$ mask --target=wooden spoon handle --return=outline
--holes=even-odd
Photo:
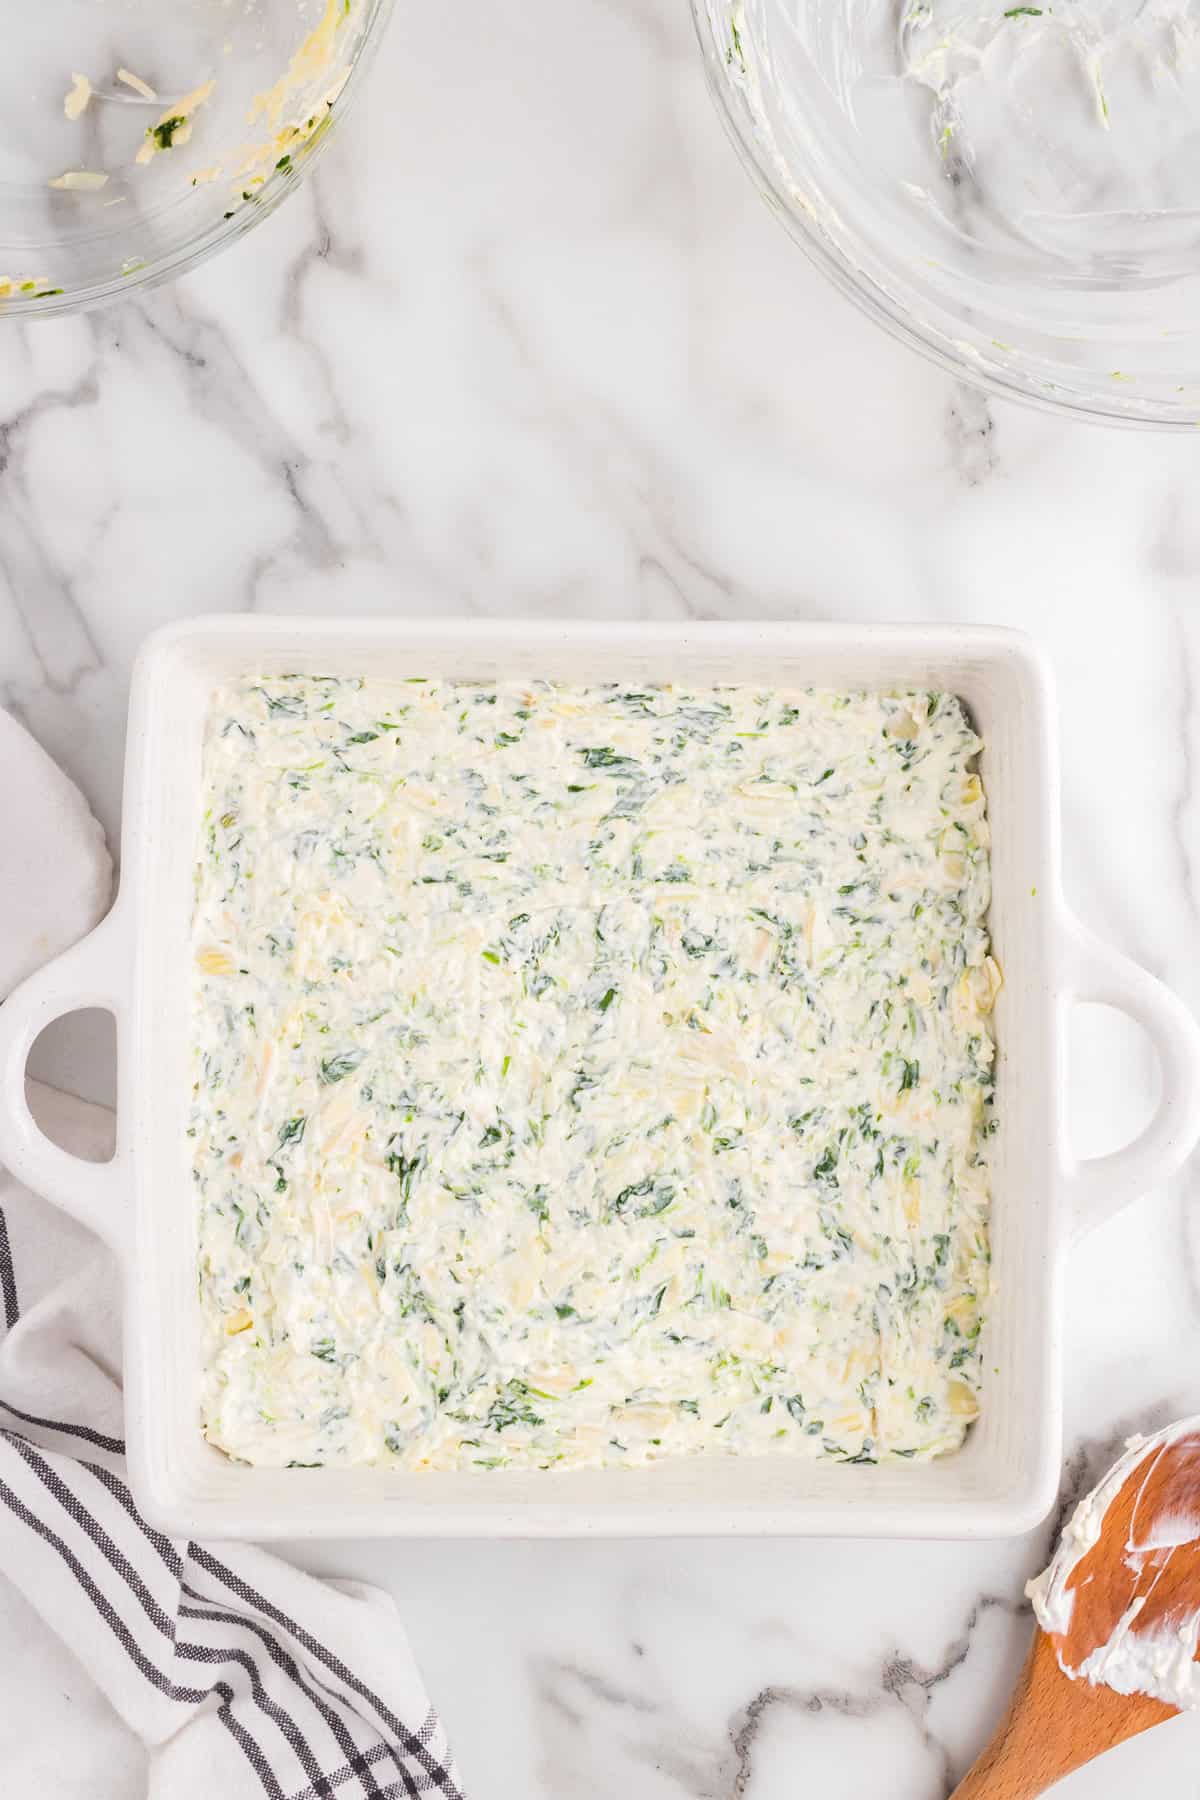
[[[1051,1639],[1038,1630],[1007,1711],[989,1745],[953,1793],[950,1800],[1035,1800],[1068,1774],[1124,1740],[1174,1716],[1175,1709],[1143,1695],[1123,1696],[1108,1688],[1070,1679],[1061,1671]]]

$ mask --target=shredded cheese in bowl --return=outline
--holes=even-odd
[[[957,1447],[979,1408],[979,1337],[989,1286],[987,1138],[992,1128],[992,1008],[1000,978],[988,948],[989,842],[976,736],[952,695],[355,679],[251,677],[215,695],[208,725],[194,927],[194,1093],[189,1129],[198,1208],[206,1434],[231,1456],[262,1465],[373,1463],[423,1469],[633,1465],[691,1453],[825,1457],[854,1462],[925,1458]]]
[[[173,0],[169,6],[127,8],[116,40],[110,6],[73,7],[68,62],[59,8],[25,8],[0,89],[8,128],[0,155],[0,253],[0,265],[15,271],[0,298],[9,310],[63,312],[180,270],[242,233],[286,198],[344,109],[348,83],[363,68],[391,10],[389,0],[262,0],[237,8],[216,0]],[[37,271],[24,268],[30,242],[42,245]]]

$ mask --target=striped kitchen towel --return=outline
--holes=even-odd
[[[390,1800],[429,1794],[461,1800],[461,1790],[440,1721],[432,1710],[390,1596],[362,1585],[318,1580],[253,1546],[205,1546],[169,1539],[143,1521],[126,1481],[122,1439],[118,1274],[107,1248],[0,1169],[0,1586],[9,1581],[76,1658],[146,1749],[150,1800]],[[54,1748],[0,1703],[2,1792],[66,1792]],[[77,1154],[97,1159],[111,1150],[112,1116],[105,1110],[31,1083],[31,1102],[43,1128]],[[28,759],[0,731],[0,794],[20,788],[23,806],[45,760],[30,739]],[[0,1654],[8,1709],[17,1688],[19,1608],[6,1608],[0,1590]],[[92,1775],[71,1789],[104,1800],[115,1791],[107,1739]],[[5,897],[12,884],[0,878],[0,938],[13,935],[16,914]],[[58,814],[63,830],[95,831],[85,807]],[[70,866],[77,843],[56,846],[55,874]],[[29,966],[25,945],[5,944],[11,968]],[[79,868],[96,870],[95,836]],[[103,908],[103,897],[82,903],[82,914]]]

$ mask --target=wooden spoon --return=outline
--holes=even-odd
[[[1123,1696],[1109,1688],[1070,1678],[1060,1669],[1053,1639],[1039,1628],[1008,1709],[989,1745],[954,1792],[950,1800],[1034,1800],[1079,1767],[1120,1743],[1176,1715],[1178,1709],[1144,1695]]]
[[[951,1796],[951,1800],[1035,1800],[1065,1776],[1123,1741],[1176,1716],[1181,1707],[1165,1697],[1189,1671],[1187,1656],[1200,1606],[1200,1421],[1192,1419],[1144,1441],[1136,1440],[1099,1488],[1083,1503],[1066,1531],[1051,1568],[1040,1584],[1039,1612],[1049,1628],[1038,1630],[1009,1707],[990,1744]],[[1160,1656],[1158,1673],[1146,1672],[1150,1692],[1121,1693],[1105,1683],[1105,1669],[1093,1667],[1094,1681],[1078,1673],[1091,1652],[1115,1643],[1140,1658],[1152,1637]],[[1162,1668],[1162,1647],[1178,1659],[1174,1672]]]

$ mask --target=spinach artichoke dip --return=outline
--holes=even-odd
[[[506,681],[493,684],[284,676],[243,679],[215,694],[207,727],[194,922],[194,1086],[188,1131],[197,1194],[205,1433],[229,1455],[257,1465],[390,1464],[412,1470],[633,1465],[697,1452],[822,1457],[860,1463],[931,1456],[957,1447],[978,1410],[980,1314],[989,1290],[988,1169],[996,966],[988,955],[989,840],[975,735],[954,696]]]

